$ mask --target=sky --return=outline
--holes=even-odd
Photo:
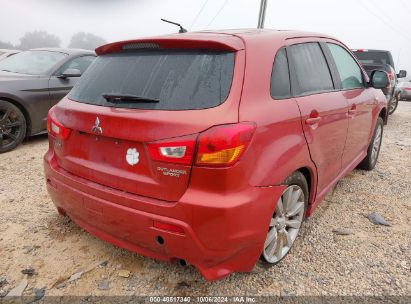
[[[72,35],[77,32],[89,32],[102,37],[108,42],[177,32],[175,26],[161,22],[160,17],[178,22],[191,31],[209,29],[254,28],[257,24],[260,0],[0,0],[0,40],[16,44],[26,31],[45,30],[61,38],[63,47],[68,44]],[[268,0],[265,28],[304,30],[328,34],[338,38],[351,48],[376,49],[386,49],[392,52],[397,69],[407,69],[411,77],[411,27],[409,22],[411,13],[411,1],[407,0]]]

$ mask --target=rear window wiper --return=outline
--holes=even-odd
[[[129,102],[149,103],[157,103],[161,101],[158,99],[133,95],[119,94],[103,94],[102,96],[106,101],[111,103],[126,102],[131,101]]]

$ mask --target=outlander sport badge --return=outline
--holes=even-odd
[[[131,148],[127,150],[126,159],[127,163],[132,166],[136,165],[139,161],[139,153],[136,148]]]
[[[100,126],[100,121],[98,117],[96,117],[95,124],[91,129],[91,130],[93,133],[102,134],[103,131],[101,127]]]

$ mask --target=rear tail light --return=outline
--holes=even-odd
[[[391,84],[392,82],[395,78],[395,74],[392,72],[388,72],[387,75],[388,73],[388,77],[390,84],[389,86],[391,87]]]
[[[203,166],[223,166],[232,165],[238,161],[245,150],[252,137],[255,129],[255,125],[251,123],[241,123],[237,124],[233,124],[217,126],[213,127],[199,135],[198,145],[196,161],[196,165]]]
[[[236,124],[231,124],[215,126],[201,133],[197,140],[197,135],[192,135],[148,143],[148,150],[153,160],[178,164],[191,165],[195,155],[195,165],[202,166],[228,166],[236,163],[244,152],[250,141],[255,130],[255,125],[252,123],[240,123]]]
[[[148,149],[151,156],[153,160],[159,161],[168,162],[187,165],[191,165],[194,153],[196,141],[196,135],[189,135],[191,136],[180,137],[176,139],[172,139],[161,141],[153,142],[148,144]]]
[[[57,121],[53,114],[53,110],[50,110],[48,114],[47,125],[47,129],[49,134],[59,139],[64,140],[68,138],[71,132],[71,130],[65,127],[60,123]]]

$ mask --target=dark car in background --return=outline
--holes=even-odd
[[[0,49],[0,61],[11,56],[20,52],[21,52],[20,50],[4,49]]]
[[[390,85],[386,88],[382,90],[387,99],[388,103],[388,111],[390,115],[394,113],[398,105],[398,101],[395,97],[396,88],[397,82],[397,78],[404,78],[407,74],[405,70],[400,70],[397,75],[396,72],[394,62],[392,55],[390,52],[391,51],[383,50],[359,49],[353,50],[353,51],[356,56],[369,76],[371,75],[372,71],[377,70],[383,70],[387,72],[390,80]]]
[[[12,150],[27,137],[44,132],[46,128],[47,114],[50,108],[60,101],[71,89],[82,74],[95,59],[95,53],[91,50],[44,48],[24,51],[0,61],[0,153]]]

